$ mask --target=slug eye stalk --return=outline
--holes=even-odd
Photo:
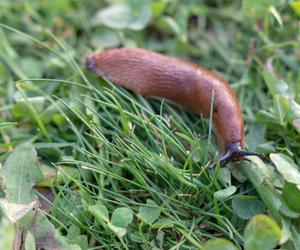
[[[242,148],[239,142],[235,142],[237,143],[227,143],[226,145],[227,151],[219,158],[220,164],[221,162],[221,167],[224,167],[227,163],[232,162],[234,162],[243,160],[250,161],[245,157],[248,156],[254,156],[263,157],[263,154],[257,152],[251,151],[246,151],[243,149]]]

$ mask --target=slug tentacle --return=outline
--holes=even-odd
[[[257,152],[251,151],[246,151],[243,149],[242,149],[240,144],[238,143],[228,143],[226,149],[227,147],[227,152],[220,157],[218,161],[220,161],[222,167],[224,167],[227,163],[232,162],[244,160],[249,161],[245,156],[256,156],[261,157],[264,155]]]

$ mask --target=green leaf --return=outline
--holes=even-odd
[[[44,68],[43,65],[40,60],[35,59],[32,57],[24,57],[26,58],[22,58],[22,59],[20,62],[22,69],[26,75],[30,78],[39,78],[43,75],[42,74]]]
[[[264,154],[267,154],[272,153],[276,151],[274,146],[271,142],[268,142],[260,144],[257,148],[258,152],[260,152]]]
[[[289,104],[285,96],[279,95],[275,95],[274,98],[274,108],[276,116],[280,125],[284,126],[285,124],[286,118],[289,108]]]
[[[245,250],[256,250],[260,249],[269,250],[273,249],[277,244],[280,239],[281,235],[281,232],[279,226],[269,217],[265,215],[260,214],[253,217],[247,225],[244,234]]]
[[[163,230],[158,230],[156,237],[156,241],[158,245],[158,248],[155,249],[159,250],[164,249],[165,233]]]
[[[291,124],[298,133],[300,133],[300,105],[298,103],[291,99],[289,99],[289,106],[288,119]]]
[[[147,199],[147,203],[139,208],[139,212],[137,215],[141,220],[148,224],[152,224],[155,220],[157,220],[160,215],[161,211],[161,209],[153,200],[149,199]]]
[[[103,48],[107,48],[116,47],[120,46],[120,39],[117,34],[117,31],[105,28],[105,30],[101,30],[96,33],[90,34],[92,35],[91,39],[91,43],[95,48],[99,48],[100,46],[100,50]]]
[[[279,153],[280,154],[270,154],[270,158],[271,160],[275,165],[277,169],[286,181],[293,183],[297,185],[300,185],[300,174],[298,166],[294,163],[294,161],[287,156]]]
[[[0,131],[2,131],[2,130],[16,126],[18,124],[15,122],[1,122],[0,125]]]
[[[113,213],[112,215],[111,222],[114,226],[122,227],[126,227],[132,222],[133,218],[133,214],[132,210],[126,207],[120,207],[122,208],[117,208]]]
[[[296,184],[290,183],[286,181],[284,184],[283,190],[282,193],[283,198],[289,207],[290,208],[294,211],[300,213],[300,191]]]
[[[266,130],[266,126],[264,126],[258,123],[254,123],[249,126],[247,135],[246,136],[247,145],[250,151],[251,150],[256,150],[259,145],[266,142],[265,138]]]
[[[236,188],[235,186],[231,186],[222,190],[220,190],[214,193],[214,199],[217,200],[222,201],[226,199],[232,195],[236,192]]]
[[[79,221],[83,220],[90,215],[88,209],[88,207],[83,208],[83,206],[79,192],[70,191],[63,195],[56,195],[52,205],[52,208],[51,215],[56,218],[56,221],[59,221],[59,224],[54,221],[52,222],[58,225],[63,224],[67,226],[71,222],[70,219],[70,215],[75,218]]]
[[[261,123],[267,124],[273,126],[277,125],[278,123],[278,121],[274,113],[273,115],[273,112],[265,111],[266,110],[261,110],[257,113],[256,117],[257,121]]]
[[[106,221],[104,222],[109,222],[109,214],[107,209],[104,205],[100,204],[95,204],[97,205],[89,206],[89,210],[92,215],[100,222]]]
[[[16,147],[7,159],[5,163],[0,172],[0,177],[3,179],[5,187],[5,199],[9,202],[20,204],[27,204],[33,201],[37,198],[33,190],[33,186],[38,182],[42,181],[43,177],[41,172],[37,164],[37,154],[31,143],[25,143]]]
[[[277,221],[281,221],[281,214],[290,218],[298,218],[299,215],[291,210],[289,210],[283,199],[281,194],[278,189],[275,188],[268,179],[272,179],[272,172],[274,175],[274,170],[273,170],[265,165],[262,160],[257,157],[251,157],[252,163],[250,164],[246,162],[241,163],[242,170],[251,182],[260,196],[265,205],[271,212]]]
[[[113,224],[109,223],[108,222],[108,226],[117,236],[122,237],[126,235],[127,231],[127,229],[122,227],[114,226]]]
[[[137,231],[134,232],[130,234],[130,238],[133,242],[138,243],[142,243],[145,239],[143,235],[141,235],[141,232]]]
[[[166,8],[167,6],[168,0],[162,0],[164,1],[159,1],[151,2],[151,7],[152,13],[154,17],[160,16]]]
[[[35,237],[36,248],[39,249],[65,249],[80,250],[80,246],[73,244],[69,244],[66,239],[66,238],[61,235],[60,234],[49,221],[47,217],[39,211],[37,211],[35,219],[32,222],[27,228],[30,233]]]
[[[57,170],[56,178],[55,180],[59,183],[67,183],[71,181],[73,179],[79,179],[82,174],[79,169],[73,167],[65,166],[60,166]]]
[[[161,29],[170,31],[171,32],[175,34],[182,42],[186,42],[187,38],[185,32],[183,32],[183,31],[176,20],[172,17],[168,16],[163,16],[160,20],[159,24]]]
[[[300,2],[298,1],[294,1],[290,2],[290,5],[295,13],[299,16],[300,16]]]
[[[289,89],[287,83],[282,80],[280,80],[276,78],[266,70],[264,69],[262,73],[264,80],[269,90],[273,96],[278,95],[290,96],[289,95]],[[252,1],[255,5],[257,3],[253,1]]]
[[[292,218],[298,218],[299,214],[289,209],[287,205],[284,201],[281,194],[280,193],[272,184],[268,182],[263,182],[257,189],[259,192],[262,199],[268,208],[272,213],[273,216],[275,216],[276,220],[280,220],[280,216],[279,213],[287,217]]]
[[[53,114],[52,119],[54,123],[58,126],[62,128],[62,127],[66,126],[66,121],[64,116],[60,114]]]
[[[264,204],[259,200],[255,198],[252,198],[247,196],[239,195],[240,196],[235,196],[232,201],[232,206],[238,217],[243,219],[247,220],[251,218],[255,215],[264,212],[265,208]]]
[[[227,187],[231,186],[231,173],[229,169],[227,168],[221,168],[219,173],[217,177],[219,181],[223,184],[223,186]]]
[[[89,249],[88,240],[87,235],[80,235],[76,236],[76,237],[72,239],[71,243],[74,244],[78,244],[76,245],[80,246],[81,250],[85,250]]]
[[[81,232],[79,227],[77,225],[73,224],[69,227],[67,234],[67,238],[71,240],[80,235],[80,231]]]
[[[292,121],[293,128],[294,127],[297,131],[299,134],[300,132],[300,118],[298,119],[299,118],[295,119]]]
[[[15,238],[15,233],[16,235],[15,229],[15,225],[10,222],[6,217],[2,216],[1,215],[0,226],[0,249],[13,249]]]
[[[115,4],[111,5],[106,8],[102,9],[98,12],[96,14],[91,21],[92,25],[97,26],[102,24],[108,27],[115,29],[124,29],[126,28],[134,30],[140,30],[144,28],[149,21],[151,16],[151,9],[149,4],[142,1],[137,8],[130,4],[121,3],[119,4]]]
[[[279,245],[280,244],[281,244],[288,241],[291,237],[292,234],[291,229],[291,222],[290,220],[282,219],[281,222],[281,237]]]
[[[81,231],[79,227],[77,225],[73,224],[69,227],[67,234],[67,237],[69,241],[73,244],[76,244],[80,246],[82,250],[88,249],[88,240],[87,235],[80,235]]]
[[[252,164],[251,165],[253,172],[256,176],[256,184],[258,185],[263,183],[266,179],[270,180],[275,178],[275,176],[274,169],[272,168],[268,165],[263,162],[260,158],[256,157],[251,157]]]
[[[238,250],[238,248],[231,242],[227,240],[223,239],[213,239],[211,240],[210,240],[204,245],[203,250]]]
[[[297,227],[294,225],[292,225],[291,228],[292,236],[291,241],[292,239],[293,245],[296,247],[293,249],[297,249],[296,250],[300,249],[300,237],[299,228],[295,228]]]
[[[39,96],[37,97],[30,97],[25,100],[22,98],[19,100],[17,102],[13,107],[12,112],[13,115],[18,118],[27,118],[34,117],[32,111],[28,105],[28,102],[33,106],[38,113],[41,113],[43,110],[44,109],[45,97]]]
[[[25,242],[25,249],[28,250],[34,250],[36,249],[34,236],[31,234],[33,233],[27,232]]]
[[[157,220],[152,226],[154,228],[169,228],[174,226],[174,221],[171,220],[167,218],[161,218]]]
[[[266,13],[271,6],[273,6],[277,5],[279,1],[277,0],[262,0],[258,1],[248,0],[243,0],[243,9],[245,13],[255,18],[265,17]]]

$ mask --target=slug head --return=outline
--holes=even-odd
[[[257,156],[261,157],[264,155],[256,152],[246,151],[243,149],[242,148],[240,142],[233,142],[235,143],[228,142],[230,143],[226,143],[225,148],[226,146],[226,151],[219,159],[220,162],[222,167],[224,167],[227,163],[232,162],[238,162],[242,160],[250,161],[245,157],[248,156]]]
[[[86,59],[85,57],[84,68],[91,71],[94,71],[97,66],[96,60],[94,56],[92,55],[88,56]]]

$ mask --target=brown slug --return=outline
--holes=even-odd
[[[105,77],[111,81],[145,97],[156,96],[164,97],[186,106],[190,110],[205,117],[209,117],[210,113],[211,102],[213,101],[213,111],[212,118],[218,142],[223,154],[219,159],[223,165],[230,161],[239,161],[248,155],[261,155],[255,152],[248,152],[244,150],[245,145],[244,124],[239,102],[232,88],[225,80],[214,73],[208,70],[191,63],[182,61],[165,55],[139,48],[117,48],[95,53],[87,57],[85,61],[85,68],[95,73],[96,75]],[[214,91],[214,100],[212,100],[212,94]]]

